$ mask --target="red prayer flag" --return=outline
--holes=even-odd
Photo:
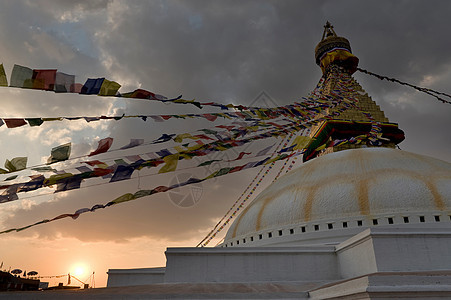
[[[27,124],[25,120],[23,119],[16,118],[13,118],[9,119],[3,119],[3,120],[8,128],[13,128],[22,126]]]
[[[94,175],[99,176],[104,176],[109,174],[113,172],[113,170],[111,169],[95,168],[94,169]]]
[[[83,85],[84,84],[79,83],[75,83],[70,86],[70,92],[73,93],[81,93],[81,92]]]
[[[217,118],[217,116],[209,114],[203,114],[202,116],[206,118],[207,120],[211,121],[215,121]]]
[[[92,161],[86,161],[82,162],[85,163],[91,166],[101,165],[105,164],[105,163],[98,160],[94,160]]]
[[[129,96],[132,98],[136,98],[145,99],[154,98],[155,96],[155,94],[149,91],[141,89],[137,89]]]
[[[159,186],[153,189],[155,190],[153,191],[158,192],[165,192],[169,190],[169,187],[165,186]]]
[[[32,89],[40,89],[44,90],[53,91],[55,86],[55,81],[57,69],[48,69],[42,70],[36,69],[34,70],[33,71],[33,75],[32,79],[33,83]]]
[[[91,156],[102,153],[107,152],[108,150],[111,146],[113,142],[113,138],[108,137],[99,141],[99,143],[97,149],[89,154],[88,156]]]

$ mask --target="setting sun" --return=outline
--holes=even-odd
[[[85,265],[83,264],[75,264],[71,269],[71,274],[78,277],[78,276],[82,276],[87,274],[87,270]]]

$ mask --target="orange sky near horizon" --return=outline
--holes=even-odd
[[[3,239],[0,243],[1,248],[5,249],[5,244],[10,245],[7,252],[0,254],[3,262],[3,270],[20,268],[23,272],[38,271],[40,276],[63,275],[70,273],[82,281],[87,280],[94,271],[95,287],[106,287],[108,269],[123,268],[165,267],[166,260],[164,253],[167,247],[194,246],[204,236],[200,235],[198,239],[194,239],[177,242],[172,242],[161,240],[151,240],[147,238],[139,238],[126,242],[127,246],[114,242],[80,243],[78,239],[68,238],[61,238],[50,241],[41,241],[33,237],[24,238],[12,236]],[[41,281],[50,283],[50,287],[61,282],[67,285],[67,276],[60,278],[42,278]],[[76,275],[76,267],[84,267],[84,274]],[[79,282],[73,279],[70,285],[81,286]]]

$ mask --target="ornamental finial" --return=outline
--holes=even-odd
[[[346,38],[338,36],[334,30],[334,28],[328,20],[324,26],[323,36],[321,40],[315,49],[315,61],[321,68],[324,74],[328,65],[332,63],[337,63],[341,65],[347,69],[351,74],[355,72],[358,64],[358,58],[352,55],[351,47],[349,42]]]

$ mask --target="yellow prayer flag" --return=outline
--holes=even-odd
[[[7,79],[3,64],[0,64],[0,86],[8,86],[7,81]]]
[[[126,194],[125,194],[119,197],[112,201],[111,202],[115,204],[116,204],[120,203],[125,202],[136,199],[136,198],[133,194],[129,193],[128,193]]]
[[[180,143],[184,140],[183,139],[189,138],[194,139],[196,139],[190,134],[188,133],[185,133],[177,135],[174,139],[175,142]]]
[[[176,154],[169,155],[163,158],[164,162],[165,160],[165,164],[159,171],[159,173],[164,173],[174,171],[176,170],[179,158],[179,154],[178,153]]]
[[[275,157],[271,159],[270,159],[263,164],[266,165],[276,161],[280,159],[281,156],[279,155]]]
[[[311,140],[311,138],[307,136],[300,136],[296,137],[292,145],[290,146],[297,145],[292,149],[295,150],[300,150],[305,148]]]
[[[105,79],[103,82],[98,95],[101,96],[115,96],[117,92],[121,86],[119,83]]]
[[[325,149],[327,145],[327,143],[324,144],[315,149],[315,151],[319,151]]]
[[[187,149],[185,149],[181,146],[174,146],[174,149],[178,152],[182,152],[186,150]]]
[[[200,144],[195,144],[197,145],[194,145],[186,148],[190,151],[193,151],[197,150],[202,147],[204,146]]]

